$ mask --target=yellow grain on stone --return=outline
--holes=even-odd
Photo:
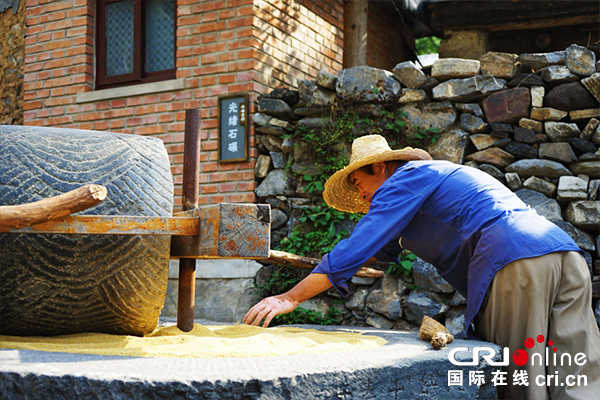
[[[160,327],[153,332],[143,337],[94,333],[87,333],[47,337],[20,337],[0,335],[0,349],[19,349],[58,352],[139,357],[183,357],[204,358],[227,357],[263,357],[363,350],[372,349],[383,345],[387,342],[380,337],[364,335],[354,332],[329,332],[291,327],[264,328],[244,325],[206,327],[196,323],[190,332],[182,332],[176,326]]]

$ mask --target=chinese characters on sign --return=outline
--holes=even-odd
[[[248,127],[247,116],[248,102],[248,98],[247,94],[219,97],[219,161],[223,162],[242,161],[247,160]]]

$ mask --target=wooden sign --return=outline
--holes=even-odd
[[[234,95],[222,96],[218,98],[219,124],[218,147],[220,162],[229,162],[246,161],[248,157],[248,94],[238,94]]]

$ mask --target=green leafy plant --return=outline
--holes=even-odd
[[[387,274],[398,278],[401,274],[408,275],[412,272],[412,262],[416,260],[417,256],[411,253],[407,250],[403,250],[400,256],[401,260],[399,263],[390,263],[390,264],[387,270]]]
[[[440,136],[438,128],[423,128],[413,124],[413,128],[415,131],[412,138],[409,141],[409,145],[416,147],[420,147],[424,146],[425,142],[428,141],[434,144],[438,140]]]
[[[315,179],[313,176],[306,174],[304,175],[303,176],[303,180],[307,182],[308,182],[304,189],[309,193],[313,193],[315,190],[319,191],[323,191],[324,189],[324,185],[322,181]]]
[[[267,280],[264,284],[256,283],[256,293],[264,297],[281,293],[290,289],[300,281],[299,277],[287,271],[285,267],[279,267],[272,272]]]
[[[321,312],[298,307],[293,311],[287,314],[279,315],[274,318],[271,324],[273,326],[279,325],[300,324],[327,325],[339,324],[341,321],[341,310],[335,305],[330,307],[325,314]]]
[[[440,47],[441,43],[441,38],[434,36],[429,36],[416,39],[415,42],[416,53],[419,55],[431,54],[435,54],[439,52]]]
[[[344,229],[339,229],[339,224],[346,219],[347,214],[329,207],[323,202],[321,206],[303,209],[301,216],[297,219],[302,225],[297,229],[293,230],[289,236],[281,240],[279,247],[280,250],[303,256],[307,256],[320,257],[324,254],[329,252],[335,245],[348,236],[348,232]],[[361,215],[351,214],[349,218],[353,221],[358,221]]]

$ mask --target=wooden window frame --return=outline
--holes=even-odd
[[[176,76],[176,57],[177,49],[176,45],[177,13],[177,1],[174,0],[173,31],[174,46],[173,47],[173,59],[175,67],[170,69],[151,72],[145,72],[143,67],[145,62],[145,13],[144,0],[134,0],[134,22],[133,73],[111,76],[106,76],[106,41],[105,37],[106,25],[106,6],[111,3],[122,1],[123,0],[97,0],[96,51],[96,89],[102,89],[174,79]]]

